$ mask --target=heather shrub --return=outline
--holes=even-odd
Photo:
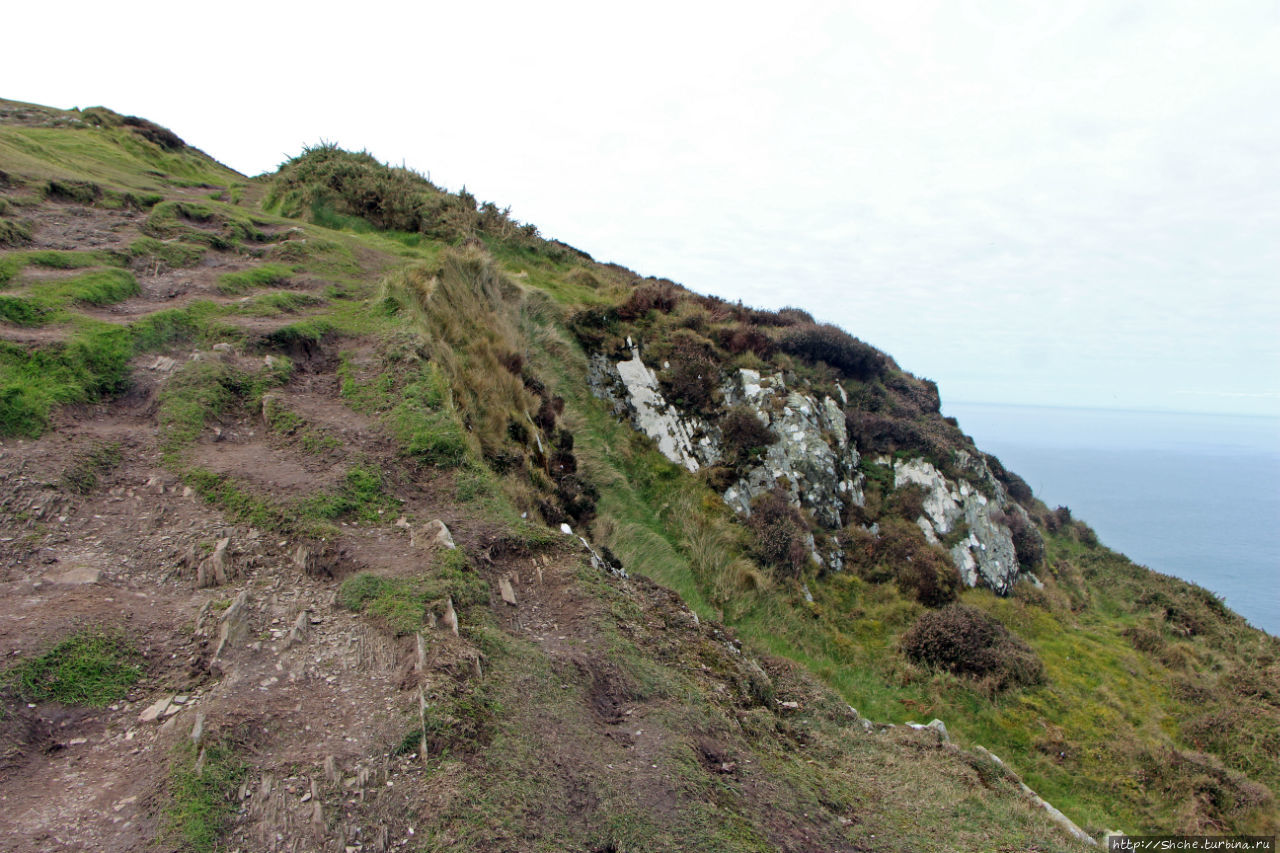
[[[1005,514],[1003,520],[1010,531],[1015,552],[1020,568],[1025,571],[1032,571],[1044,561],[1045,548],[1042,536],[1025,514],[1015,510],[1014,512]]]
[[[780,325],[786,325],[811,324],[815,322],[814,317],[808,312],[798,307],[786,306],[776,312],[776,316],[781,320]]]
[[[675,286],[667,282],[643,284],[631,292],[625,302],[617,310],[617,316],[624,320],[631,321],[644,317],[651,310],[669,314],[675,307],[678,300]]]
[[[901,650],[909,659],[963,676],[987,681],[996,689],[1041,683],[1044,677],[1043,665],[1032,649],[1022,640],[1009,632],[1002,624],[978,608],[961,604],[952,604],[940,610],[926,612],[904,633],[900,641]]]
[[[998,458],[989,454],[983,454],[988,468],[999,482],[1003,485],[1011,498],[1019,503],[1028,504],[1033,498],[1032,490],[1026,482],[1016,474],[1007,470]]]
[[[922,485],[911,483],[893,490],[888,496],[885,508],[889,513],[903,519],[912,522],[924,515],[924,502],[927,493]]]
[[[954,601],[961,589],[961,580],[955,567],[946,554],[926,540],[922,531],[915,523],[904,518],[884,518],[879,522],[878,533],[874,534],[855,525],[842,534],[847,563],[865,580],[881,583],[893,580],[904,595],[908,595],[928,607],[940,607]]]
[[[832,324],[801,323],[783,329],[777,342],[783,351],[811,361],[823,361],[850,378],[865,381],[884,375],[888,367],[887,358],[879,351]]]
[[[755,325],[746,323],[737,323],[716,329],[714,336],[716,343],[732,355],[738,355],[751,351],[762,358],[769,358],[777,349],[777,344]]]
[[[896,395],[900,403],[912,414],[932,414],[940,411],[940,396],[936,383],[928,379],[920,379],[905,373],[895,373],[885,377],[885,386]]]
[[[705,414],[715,409],[719,403],[719,393],[720,367],[710,344],[706,339],[687,329],[677,329],[670,337],[669,354],[666,358],[667,365],[657,373],[659,381],[667,398],[678,406]]]
[[[738,464],[754,457],[758,457],[765,447],[778,442],[778,437],[750,408],[743,406],[734,406],[720,420],[723,445],[726,458]]]
[[[797,576],[809,560],[808,537],[808,526],[799,510],[790,504],[787,493],[778,487],[755,498],[751,504],[751,515],[746,523],[753,535],[753,551],[761,561],[790,575]]]

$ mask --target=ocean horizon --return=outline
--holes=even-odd
[[[1212,591],[1253,625],[1280,637],[1280,418],[1266,416],[1032,406],[964,402],[944,404],[943,413],[957,418],[961,429],[1023,479],[1048,506],[1068,506],[1074,516],[1093,527],[1104,544],[1152,570],[1191,581]]]

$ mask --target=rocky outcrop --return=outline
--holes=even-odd
[[[983,585],[1002,595],[1009,592],[1019,571],[1010,529],[993,517],[993,513],[1005,513],[1008,502],[1000,490],[990,497],[966,480],[950,481],[929,462],[919,457],[894,462],[894,489],[915,485],[923,490],[923,513],[916,521],[931,542],[946,546],[965,583],[970,586]]]
[[[763,376],[755,370],[743,369],[722,388],[727,403],[745,405],[777,436],[778,441],[768,447],[759,463],[725,491],[724,500],[741,515],[749,516],[751,499],[781,486],[787,491],[793,505],[808,508],[818,523],[831,530],[842,526],[844,513],[850,505],[863,505],[862,476],[858,471],[858,452],[848,439],[843,412],[831,397],[825,397],[820,403],[815,397],[788,388],[781,374]]]
[[[859,453],[847,432],[844,409],[830,395],[819,398],[800,387],[789,387],[783,374],[741,369],[719,386],[725,405],[746,408],[776,437],[723,492],[723,500],[743,518],[750,516],[754,498],[781,488],[793,506],[807,510],[816,524],[833,531],[844,525],[850,508],[864,505],[864,475],[859,469]],[[924,490],[923,511],[917,522],[930,542],[946,548],[967,586],[985,585],[1000,594],[1008,594],[1019,571],[1010,530],[1002,521],[1002,514],[1020,511],[981,458],[961,451],[956,454],[955,469],[968,476],[950,480],[923,458],[877,460],[893,469],[893,489],[914,485]],[[589,381],[594,394],[610,402],[616,415],[627,417],[637,429],[652,437],[664,456],[692,472],[724,462],[725,452],[719,426],[683,412],[665,399],[655,372],[642,361],[640,347],[627,339],[632,358],[617,363],[598,353],[590,360]],[[843,563],[838,547],[821,554],[810,536],[809,548],[817,564],[838,571]]]
[[[598,395],[613,400],[616,414],[628,414],[634,427],[654,439],[663,455],[693,472],[719,461],[720,453],[718,443],[711,438],[708,425],[699,419],[682,415],[678,409],[665,400],[654,371],[644,364],[638,347],[627,338],[633,358],[614,364],[598,354],[593,361],[590,378],[593,389]]]

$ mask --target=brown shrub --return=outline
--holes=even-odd
[[[778,436],[762,422],[752,410],[744,406],[734,406],[722,417],[719,424],[721,430],[724,450],[726,459],[736,463],[741,463],[758,454],[764,448],[778,441]]]
[[[762,358],[769,358],[777,349],[777,344],[756,325],[745,323],[738,323],[731,326],[721,327],[715,331],[715,340],[718,345],[733,355],[737,355],[751,351]]]
[[[753,550],[761,561],[790,575],[797,576],[810,559],[807,542],[808,525],[799,510],[791,505],[786,492],[778,487],[770,492],[758,496],[751,503],[751,515],[746,524],[753,534]]]
[[[651,309],[662,313],[669,313],[674,309],[678,300],[678,296],[675,285],[669,282],[647,283],[632,291],[624,304],[617,309],[617,316],[624,320],[631,321],[644,317]]]
[[[884,375],[888,368],[888,361],[883,353],[832,324],[800,323],[784,329],[779,336],[779,346],[785,352],[812,361],[823,361],[850,378],[865,381]]]
[[[914,598],[927,607],[941,607],[955,600],[963,584],[958,572],[948,555],[930,544],[919,527],[912,521],[902,518],[889,518],[880,521],[880,533],[875,544],[874,553],[877,563],[889,567],[901,592]]]
[[[998,458],[989,454],[983,454],[988,467],[996,478],[1005,488],[1011,498],[1019,503],[1026,504],[1032,501],[1033,495],[1032,490],[1026,482],[1016,474],[1007,470]]]
[[[715,409],[719,401],[718,387],[720,379],[720,367],[708,340],[687,329],[677,329],[670,337],[670,354],[667,359],[669,365],[658,372],[658,378],[668,399],[677,405],[706,415]]]
[[[904,633],[900,641],[902,651],[911,660],[950,671],[958,675],[990,680],[997,689],[1041,683],[1044,676],[1043,665],[1032,649],[1022,640],[1009,632],[1001,623],[977,608],[961,604],[952,604],[940,610],[926,612]]]
[[[924,502],[926,495],[926,491],[922,485],[912,483],[893,490],[888,496],[885,509],[900,518],[913,522],[924,514]]]
[[[1045,551],[1043,538],[1028,517],[1016,510],[1003,514],[1003,523],[1009,528],[1017,560],[1022,570],[1031,572],[1043,563]]]
[[[928,379],[920,379],[905,373],[889,374],[885,379],[885,386],[896,395],[905,409],[912,414],[931,414],[940,412],[940,397],[936,383]]]
[[[1218,833],[1225,826],[1252,812],[1265,814],[1275,808],[1275,796],[1263,785],[1249,779],[1239,772],[1223,767],[1218,757],[1199,752],[1167,748],[1162,750],[1147,750],[1136,757],[1139,769],[1136,780],[1144,789],[1171,803],[1178,803],[1173,831],[1190,834]],[[1221,725],[1227,720],[1216,720],[1215,724]],[[1271,829],[1276,825],[1271,817]]]

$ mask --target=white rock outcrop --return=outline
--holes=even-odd
[[[719,457],[718,449],[706,433],[705,426],[690,418],[684,418],[676,408],[664,399],[655,372],[644,364],[637,346],[631,345],[632,359],[616,363],[616,373],[625,387],[626,397],[634,425],[655,440],[664,456],[694,472],[704,465],[714,463]]]
[[[894,462],[894,489],[917,485],[924,490],[923,513],[916,521],[931,542],[939,543],[961,529],[965,535],[949,549],[953,561],[967,586],[983,585],[1002,595],[1008,593],[1017,577],[1019,568],[1009,528],[992,517],[993,512],[1005,512],[1003,494],[997,491],[995,498],[989,498],[966,480],[951,481],[923,458],[913,458]]]
[[[727,403],[745,405],[778,437],[778,441],[767,448],[761,460],[723,494],[725,501],[741,515],[750,516],[750,500],[781,485],[788,493],[793,505],[808,508],[818,523],[831,530],[842,526],[844,512],[850,505],[863,505],[862,476],[858,470],[859,456],[847,434],[843,412],[831,397],[825,397],[820,403],[815,397],[788,389],[781,373],[763,376],[755,370],[744,369],[722,388]]]

